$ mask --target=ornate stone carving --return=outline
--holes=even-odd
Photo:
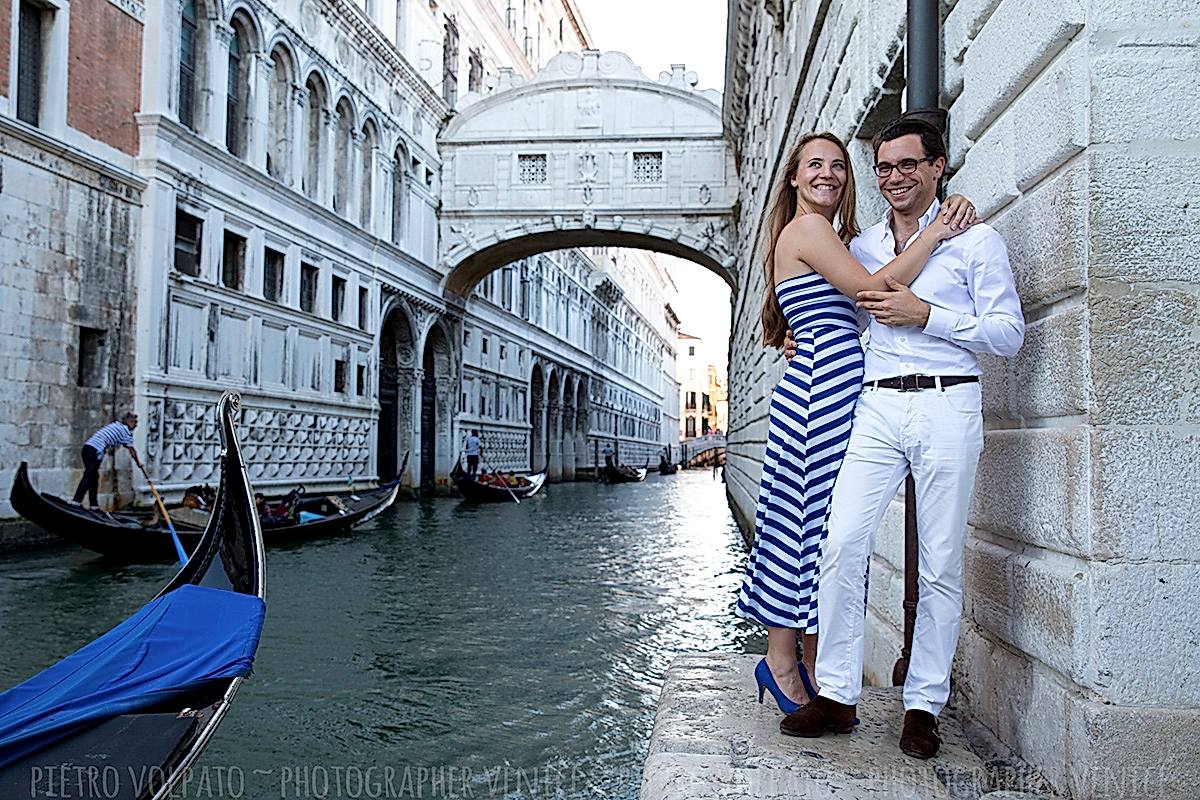
[[[467,199],[468,205],[474,207],[478,205],[480,201],[479,191],[475,187],[469,188]]]
[[[710,203],[712,198],[712,190],[707,184],[703,184],[699,189],[699,200],[701,204],[706,205]]]
[[[318,30],[320,22],[320,15],[319,6],[316,0],[304,0],[300,8],[300,23],[302,32],[310,38],[314,37]]]

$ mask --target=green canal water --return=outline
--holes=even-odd
[[[720,483],[707,471],[691,471],[622,486],[581,483],[550,485],[544,495],[518,505],[470,506],[448,498],[400,504],[375,521],[342,536],[267,549],[267,620],[253,673],[180,796],[261,798],[416,797],[635,799],[662,680],[673,655],[685,651],[763,652],[766,640],[732,611],[746,557]],[[16,683],[103,632],[149,599],[174,571],[169,565],[122,566],[71,548],[0,559],[0,688]]]

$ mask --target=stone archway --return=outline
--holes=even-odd
[[[580,378],[576,391],[574,430],[576,461],[576,470],[595,466],[592,454],[588,447],[589,409],[588,387],[586,378]]]
[[[419,462],[420,488],[422,493],[432,493],[448,487],[449,474],[457,454],[454,449],[452,423],[452,408],[454,369],[453,352],[449,337],[441,324],[434,322],[426,335],[420,372],[420,455]]]
[[[548,468],[546,454],[546,422],[545,399],[545,384],[544,375],[540,364],[535,363],[532,370],[530,379],[529,398],[530,409],[529,416],[530,427],[529,450],[529,467],[531,471],[539,471]]]
[[[377,431],[376,468],[381,482],[399,477],[403,485],[412,487],[415,470],[410,458],[414,431],[414,398],[416,363],[412,319],[401,306],[393,306],[386,314],[380,332],[379,355],[379,393],[380,413]]]
[[[677,255],[711,269],[736,290],[737,276],[733,245],[737,174],[733,154],[724,136],[720,93],[695,88],[697,77],[680,66],[652,81],[623,53],[588,50],[557,55],[528,82],[503,69],[495,89],[486,95],[468,94],[438,140],[443,159],[441,191],[439,264],[445,275],[442,287],[445,293],[467,298],[480,279],[501,265],[541,252],[601,245],[647,249]]]
[[[561,434],[561,466],[563,480],[575,480],[576,450],[576,440],[575,423],[576,419],[575,398],[576,385],[574,376],[568,374],[564,380],[562,397],[560,426]]]
[[[548,480],[553,481],[558,481],[562,479],[563,464],[562,441],[563,426],[562,421],[562,396],[559,370],[555,369],[550,372],[547,384],[547,450]]]

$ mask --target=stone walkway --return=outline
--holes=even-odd
[[[938,756],[926,762],[906,756],[897,748],[903,714],[899,689],[868,688],[859,707],[860,724],[853,735],[805,739],[783,736],[777,729],[782,716],[768,695],[763,706],[757,703],[753,671],[759,656],[694,654],[678,657],[669,670],[658,706],[655,725],[643,775],[640,800],[731,800],[738,797],[759,800],[896,800],[996,800],[1020,796],[1012,793],[983,793],[989,782],[983,762],[972,752],[957,721],[945,713],[941,720],[942,747]]]

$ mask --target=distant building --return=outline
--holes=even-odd
[[[310,0],[294,4],[184,0],[180,3],[21,0],[1,7],[0,78],[0,212],[11,222],[3,231],[5,406],[15,411],[0,431],[1,481],[25,458],[40,489],[66,495],[78,474],[78,447],[92,429],[128,406],[142,414],[137,440],[156,481],[167,492],[216,478],[218,450],[211,410],[220,391],[233,387],[246,398],[241,424],[251,477],[262,489],[343,484],[347,478],[400,477],[410,486],[444,486],[466,424],[479,425],[495,467],[549,466],[555,478],[593,465],[600,441],[614,440],[625,459],[641,461],[674,439],[675,417],[670,415],[676,322],[667,310],[674,288],[651,256],[595,248],[547,253],[505,266],[488,277],[465,304],[446,298],[438,265],[437,211],[442,169],[436,135],[464,96],[485,91],[501,72],[529,77],[557,52],[592,46],[574,0],[499,4],[486,0],[349,4]],[[136,480],[122,457],[106,463],[105,492],[129,501]]]
[[[727,426],[728,403],[727,380],[724,376],[724,364],[718,365],[705,341],[699,337],[681,332],[677,338],[678,360],[678,376],[681,410],[680,437],[685,439],[717,432],[724,432]]]

